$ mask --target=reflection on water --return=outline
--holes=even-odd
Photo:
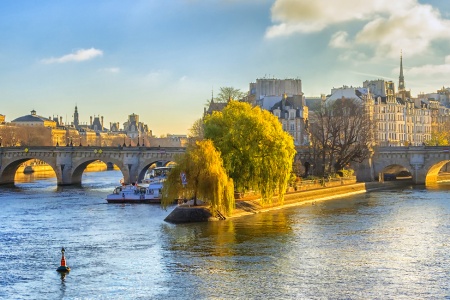
[[[35,172],[26,174],[20,172],[16,172],[15,179],[15,183],[34,182],[39,180],[44,179],[54,178],[55,184],[56,182],[56,176],[54,171],[41,171],[39,172]]]
[[[106,205],[105,197],[121,178],[120,171],[85,173],[82,188],[65,187],[59,190],[54,179],[40,180],[36,183],[19,183],[15,189],[0,188],[0,281],[0,299],[92,298],[133,299],[395,299],[449,299],[448,275],[450,271],[450,204],[447,186],[431,188],[410,188],[358,195],[342,199],[332,200],[217,222],[174,225],[162,221],[170,212],[153,205]],[[67,263],[73,269],[64,278],[54,270],[59,266],[61,245],[65,247]]]

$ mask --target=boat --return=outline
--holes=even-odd
[[[141,181],[144,183],[148,183],[148,184],[156,182],[164,182],[167,178],[168,174],[169,174],[173,167],[171,166],[168,166],[164,167],[156,167],[148,170],[145,175],[143,180]]]
[[[121,182],[121,186],[117,186],[114,190],[112,194],[107,195],[106,199],[108,203],[138,203],[157,204],[161,203],[161,193],[163,184],[172,168],[173,167],[156,167],[147,171],[141,183],[128,184],[124,184],[122,178]]]
[[[112,194],[107,195],[106,199],[108,203],[136,203],[157,204],[161,203],[161,191],[163,186],[161,182],[155,182],[148,184],[144,183],[138,184],[132,184],[117,186],[114,190]]]

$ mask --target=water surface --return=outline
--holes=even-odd
[[[172,208],[166,211],[155,205],[112,205],[104,200],[121,178],[120,171],[84,173],[82,188],[57,188],[55,178],[19,183],[13,188],[0,187],[0,299],[315,299],[450,299],[448,280],[450,273],[450,185],[441,185],[430,189],[412,188],[364,194],[218,222],[181,225],[172,225],[163,221]],[[63,245],[66,249],[66,260],[72,271],[63,278],[55,271],[60,261],[60,250]]]

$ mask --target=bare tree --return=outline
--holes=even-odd
[[[236,89],[232,87],[220,87],[220,91],[218,95],[217,96],[213,98],[213,101],[217,103],[226,103],[231,100],[234,100],[239,101],[247,96],[246,92],[241,92],[240,89]],[[207,107],[211,103],[211,99],[208,99],[206,105]]]
[[[201,119],[198,119],[194,122],[189,130],[189,135],[190,139],[197,140],[202,140],[204,136],[204,126],[203,122],[204,122],[203,118],[199,118]]]
[[[362,102],[354,99],[343,99],[345,98],[330,102],[326,102],[318,109],[312,112],[311,117],[312,120],[310,128],[312,143],[317,152],[317,156],[320,160],[315,162],[320,166],[320,174],[332,173],[340,170],[351,162],[361,162],[368,157],[374,141],[375,124],[368,110],[369,106]]]
[[[15,128],[16,133],[16,137],[17,145],[26,146],[49,146],[52,144],[51,129],[46,127],[19,126]]]

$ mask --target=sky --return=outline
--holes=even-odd
[[[111,121],[123,124],[131,113],[137,114],[156,136],[168,134],[188,134],[193,123],[202,116],[206,101],[222,87],[232,87],[248,92],[249,84],[259,78],[300,78],[305,96],[318,96],[329,93],[333,87],[348,86],[361,86],[365,80],[381,79],[392,80],[398,85],[400,53],[402,53],[406,88],[415,96],[420,93],[430,93],[450,84],[450,1],[445,0],[332,0],[129,0],[54,0],[1,0],[0,5],[0,114],[5,115],[7,122],[36,110],[37,114],[46,117],[61,116],[65,122],[70,123],[77,105],[81,123],[89,123],[89,116],[104,116],[106,128]]]

